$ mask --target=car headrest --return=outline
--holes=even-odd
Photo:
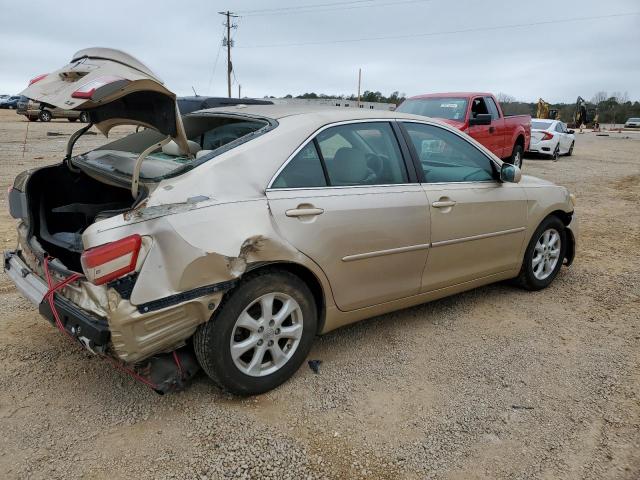
[[[331,164],[330,172],[332,183],[346,185],[359,184],[369,175],[369,171],[365,155],[362,151],[347,147],[343,147],[338,149]]]
[[[162,152],[167,155],[176,156],[180,156],[181,154],[179,147],[175,141],[171,140],[166,144],[162,148]],[[201,148],[200,145],[196,142],[190,140],[186,140],[189,147],[191,154],[195,154],[202,149]]]

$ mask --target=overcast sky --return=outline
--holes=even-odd
[[[241,15],[232,34],[235,44],[232,53],[236,79],[242,86],[242,95],[254,97],[303,93],[356,94],[358,67],[363,71],[362,90],[378,90],[387,95],[396,89],[409,95],[441,91],[486,91],[507,93],[521,100],[533,101],[540,97],[552,102],[574,102],[578,95],[590,99],[598,90],[628,92],[630,99],[640,99],[640,0],[483,0],[303,0],[265,1],[249,0],[223,1],[139,1],[133,0],[83,1],[0,0],[3,21],[0,31],[0,93],[15,94],[24,88],[31,77],[62,67],[78,49],[94,46],[118,48],[135,56],[157,73],[175,93],[191,95],[193,86],[200,95],[226,95],[226,49],[219,49],[223,33],[221,10],[232,9]],[[302,5],[323,5],[304,9]],[[237,83],[232,90],[237,96]]]

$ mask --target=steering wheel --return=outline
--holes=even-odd
[[[382,156],[371,153],[367,153],[365,156],[367,162],[367,166],[372,170],[376,177],[380,177],[383,172],[384,162]]]

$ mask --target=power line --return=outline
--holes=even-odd
[[[543,21],[527,23],[504,25],[489,27],[476,27],[464,29],[434,32],[427,32],[419,33],[357,38],[322,41],[315,41],[295,43],[283,43],[275,44],[238,46],[238,48],[254,48],[252,49],[265,48],[292,47],[332,44],[351,43],[366,41],[391,40],[434,36],[485,31],[491,31],[536,26],[566,23],[601,19],[634,16],[640,15],[640,12],[625,13],[564,19]]]
[[[370,3],[375,0],[361,0],[363,1],[353,2],[322,4],[318,4],[313,7],[320,7],[324,5],[340,5],[330,8],[312,8],[303,6],[278,9],[271,9],[254,13],[250,13],[240,14],[244,17],[264,16],[283,15],[290,15],[310,13],[317,13],[349,10],[363,8],[374,8],[388,6],[397,6],[407,4],[431,2],[435,0],[403,0],[394,2],[376,3]]]
[[[267,12],[278,12],[294,10],[301,9],[345,5],[354,4],[371,3],[375,0],[351,0],[353,1],[341,2],[337,2],[318,4],[310,4],[285,7],[273,8],[259,9],[243,10],[236,12],[237,14],[245,16],[245,15],[260,14]]]
[[[207,94],[210,95],[211,90],[211,86],[216,71],[219,58],[223,43],[224,37],[224,32],[223,32],[220,39],[219,43],[219,47],[216,55],[211,74],[209,78],[209,80],[207,90]]]

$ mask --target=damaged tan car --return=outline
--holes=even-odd
[[[23,94],[42,102],[89,113],[91,124],[72,135],[62,163],[19,174],[9,194],[11,215],[18,220],[19,249],[5,253],[5,270],[19,288],[61,332],[91,351],[108,359],[161,393],[179,387],[201,367],[220,387],[237,394],[255,394],[272,389],[293,375],[307,355],[315,336],[361,319],[436,299],[500,280],[512,279],[531,291],[549,286],[563,264],[571,264],[575,250],[574,202],[567,189],[520,173],[517,167],[503,163],[470,137],[434,120],[400,113],[349,109],[314,110],[284,106],[239,106],[198,111],[180,118],[174,96],[148,68],[125,53],[105,48],[79,51],[68,65],[31,85]],[[103,133],[123,123],[147,128],[86,153],[73,155],[74,142],[94,124]]]

